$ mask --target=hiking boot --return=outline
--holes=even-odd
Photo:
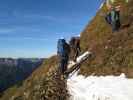
[[[67,75],[63,74],[65,75],[61,75],[61,80],[67,79],[68,75]]]
[[[64,80],[64,75],[61,75],[61,80]]]

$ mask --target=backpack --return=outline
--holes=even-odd
[[[71,50],[70,49],[70,45],[66,43],[65,44],[65,51],[67,58],[69,55]]]
[[[65,39],[60,39],[58,40],[57,49],[57,54],[62,57],[65,57],[66,55],[66,49],[65,51],[66,47],[66,43]]]
[[[108,13],[105,17],[106,22],[109,24],[111,24],[111,13]]]
[[[118,21],[119,19],[119,12],[114,10],[112,10],[111,13],[111,18],[112,22]]]

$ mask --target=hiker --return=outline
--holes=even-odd
[[[106,22],[111,25],[112,29],[113,32],[118,31],[121,25],[120,20],[120,7],[122,6],[119,5],[115,6],[114,7],[112,3],[114,3],[114,0],[107,0],[106,3],[108,11],[109,11],[105,17]]]
[[[110,11],[111,12],[108,12],[107,16],[105,18],[106,22],[112,26],[112,30],[113,32],[118,31],[121,25],[120,20],[120,11],[119,6],[114,8],[113,6]]]
[[[64,73],[67,69],[67,67],[69,56],[70,48],[65,39],[63,38],[62,38],[58,40],[57,48],[58,50],[57,49],[57,53],[59,60],[59,68],[61,73],[64,74]]]
[[[113,32],[118,31],[121,25],[120,20],[120,10],[116,8],[112,8],[111,13],[111,23]]]
[[[81,52],[80,47],[80,38],[78,37],[72,37],[69,43],[70,44],[71,52],[70,59],[72,59],[75,63],[76,61],[76,60],[80,53]]]

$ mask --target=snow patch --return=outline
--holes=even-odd
[[[100,10],[103,6],[105,1],[103,2],[102,2],[99,8]]]
[[[91,52],[87,51],[84,53],[76,59],[76,63],[79,63],[87,58],[88,58],[88,56],[92,54]]]
[[[81,75],[77,75],[78,72],[76,72],[72,77],[67,80],[67,86],[70,96],[71,94],[70,100],[133,100],[133,79],[130,79],[126,78],[124,74],[122,74],[119,76],[99,76],[101,77],[96,76],[92,76],[86,77]]]

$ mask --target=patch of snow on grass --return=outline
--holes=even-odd
[[[133,100],[133,79],[130,79],[126,78],[124,74],[122,74],[119,76],[103,76],[97,77],[99,76],[93,76],[85,77],[81,75],[77,75],[78,72],[77,71],[74,75],[67,80],[67,85],[70,96],[71,94],[70,100]]]

